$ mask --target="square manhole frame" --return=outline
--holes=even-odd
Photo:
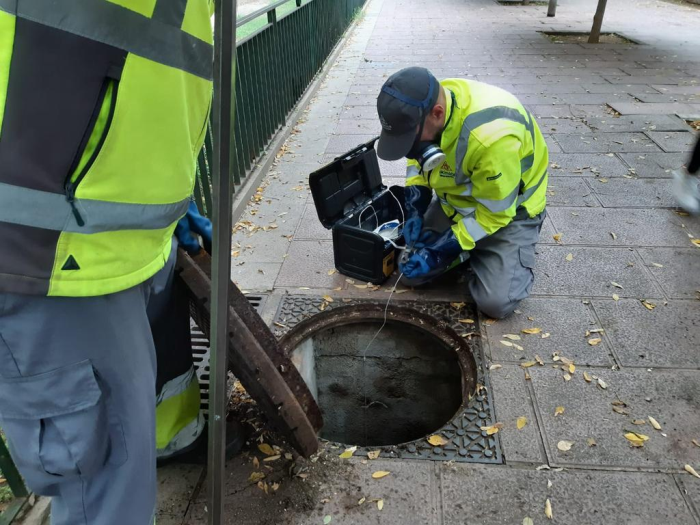
[[[496,424],[490,379],[485,366],[486,362],[480,338],[480,325],[477,312],[473,304],[435,301],[397,300],[392,304],[412,308],[446,322],[461,336],[467,336],[471,331],[474,335],[470,340],[477,367],[477,384],[483,386],[454,417],[434,433],[409,443],[392,446],[357,447],[356,456],[366,456],[369,451],[381,450],[380,457],[391,458],[490,464],[504,464],[504,458],[499,433],[488,435],[481,427]],[[385,306],[384,302],[370,299],[331,297],[335,300],[330,304],[321,296],[287,294],[280,301],[273,323],[273,332],[278,339],[299,323],[325,310],[345,306],[371,303]],[[434,435],[442,436],[448,443],[442,446],[432,446],[427,439]],[[459,319],[474,319],[474,324],[459,323]],[[341,447],[348,444],[333,443]]]

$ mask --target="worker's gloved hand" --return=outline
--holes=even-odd
[[[424,276],[431,272],[438,270],[446,270],[459,255],[463,250],[452,229],[450,228],[429,244],[423,244],[419,243],[419,247],[410,255],[407,262],[399,265],[399,269],[406,277],[410,279]]]
[[[211,254],[212,232],[212,228],[211,221],[200,214],[194,201],[189,204],[187,214],[179,220],[175,230],[175,235],[180,245],[191,255],[196,255],[201,249],[197,235],[201,236],[206,251]]]
[[[423,225],[423,217],[432,199],[432,192],[430,188],[423,186],[409,186],[405,188],[405,201],[406,221],[404,225],[403,234],[407,245],[412,246],[418,241]]]

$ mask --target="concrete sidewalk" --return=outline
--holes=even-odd
[[[546,6],[501,5],[493,0],[370,0],[367,9],[235,231],[232,276],[242,290],[268,294],[263,315],[271,324],[281,304],[293,297],[367,298],[385,303],[389,294],[355,286],[333,270],[331,234],[320,225],[307,186],[309,173],[379,132],[374,103],[380,86],[390,73],[407,65],[424,65],[440,77],[472,77],[513,91],[537,118],[550,147],[549,215],[540,237],[534,292],[507,321],[478,320],[483,353],[489,376],[496,420],[506,425],[498,434],[504,462],[499,465],[361,458],[338,460],[339,450],[327,449],[317,461],[291,466],[282,459],[262,467],[268,494],[257,486],[252,453],[230,462],[226,523],[245,524],[273,523],[332,524],[520,524],[528,516],[534,523],[583,524],[700,524],[700,482],[683,469],[687,463],[700,471],[700,253],[691,240],[700,238],[700,220],[677,213],[670,190],[671,171],[685,163],[696,136],[685,121],[700,120],[700,8],[656,0],[611,2],[603,28],[639,42],[616,44],[556,43],[540,31],[589,31],[595,5],[594,1],[561,1],[556,18],[546,18]],[[201,467],[172,467],[162,470],[159,524],[206,524],[205,492]],[[393,301],[469,301],[464,288],[445,278],[433,288],[394,295]],[[381,163],[386,185],[403,184],[403,163]],[[633,448],[623,434],[630,429],[650,437],[642,448]],[[521,334],[522,352],[501,343],[504,334]],[[575,362],[575,373],[566,381],[557,354]],[[519,366],[537,356],[545,363],[525,369]],[[372,471],[391,471],[387,478],[372,479]],[[583,375],[600,377],[604,385],[586,382]],[[552,505],[553,520],[545,518],[546,500]],[[523,335],[525,328],[541,328],[542,334]],[[525,416],[527,424],[518,431],[515,420]],[[663,430],[651,428],[651,415]]]

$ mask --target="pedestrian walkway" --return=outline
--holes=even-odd
[[[700,8],[680,1],[630,0],[609,4],[603,29],[627,38],[629,42],[592,45],[576,42],[561,43],[541,32],[589,31],[596,1],[561,0],[555,19],[546,17],[546,5],[504,5],[492,0],[369,0],[368,6],[234,232],[232,276],[242,290],[268,294],[263,317],[272,324],[280,304],[288,297],[367,298],[386,303],[393,280],[376,292],[334,271],[331,234],[320,225],[307,185],[308,174],[379,132],[374,101],[386,76],[409,64],[429,67],[437,77],[471,77],[512,90],[536,117],[551,150],[547,217],[538,248],[533,295],[508,319],[496,322],[479,317],[481,343],[490,382],[504,463],[499,465],[400,459],[336,458],[342,450],[328,449],[317,461],[290,466],[284,458],[255,467],[252,453],[230,462],[225,519],[232,524],[414,524],[700,524],[700,481],[685,470],[685,464],[700,470],[700,221],[677,212],[671,192],[671,171],[685,163],[696,137],[688,122],[700,120]],[[199,466],[162,469],[159,524],[206,524],[206,491]],[[464,287],[447,277],[431,288],[395,294],[392,301],[469,301]],[[403,163],[380,163],[386,185],[403,185]],[[372,472],[391,471],[388,477],[373,480]],[[255,471],[266,475],[259,488]],[[649,437],[628,439],[630,431]],[[508,334],[521,337],[509,346]],[[548,501],[554,518],[545,517]]]

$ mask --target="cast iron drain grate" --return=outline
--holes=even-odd
[[[496,423],[493,413],[489,378],[484,369],[484,361],[479,337],[474,337],[472,341],[477,368],[477,383],[483,386],[460,413],[435,433],[448,441],[447,445],[436,447],[427,442],[428,436],[403,445],[379,447],[359,447],[355,454],[359,456],[364,455],[369,451],[381,448],[381,457],[483,463],[503,463],[503,458],[500,441],[498,434],[489,435],[480,428]],[[287,295],[282,301],[276,315],[273,330],[278,338],[300,322],[324,310],[340,306],[367,303],[379,303],[379,301],[338,299],[330,304],[321,297]],[[471,318],[478,324],[478,319],[476,312],[471,305],[442,302],[397,301],[393,304],[409,307],[448,323],[460,336],[473,332],[478,333],[478,325],[459,323],[460,319]]]
[[[204,414],[208,412],[209,393],[208,393],[210,374],[209,360],[210,354],[209,341],[194,321],[191,318],[191,339],[193,359],[196,373],[198,378],[200,390],[200,407]],[[260,314],[267,298],[267,294],[259,294],[255,295],[245,295],[250,303],[256,310]],[[234,385],[230,383],[227,387],[230,394]]]

